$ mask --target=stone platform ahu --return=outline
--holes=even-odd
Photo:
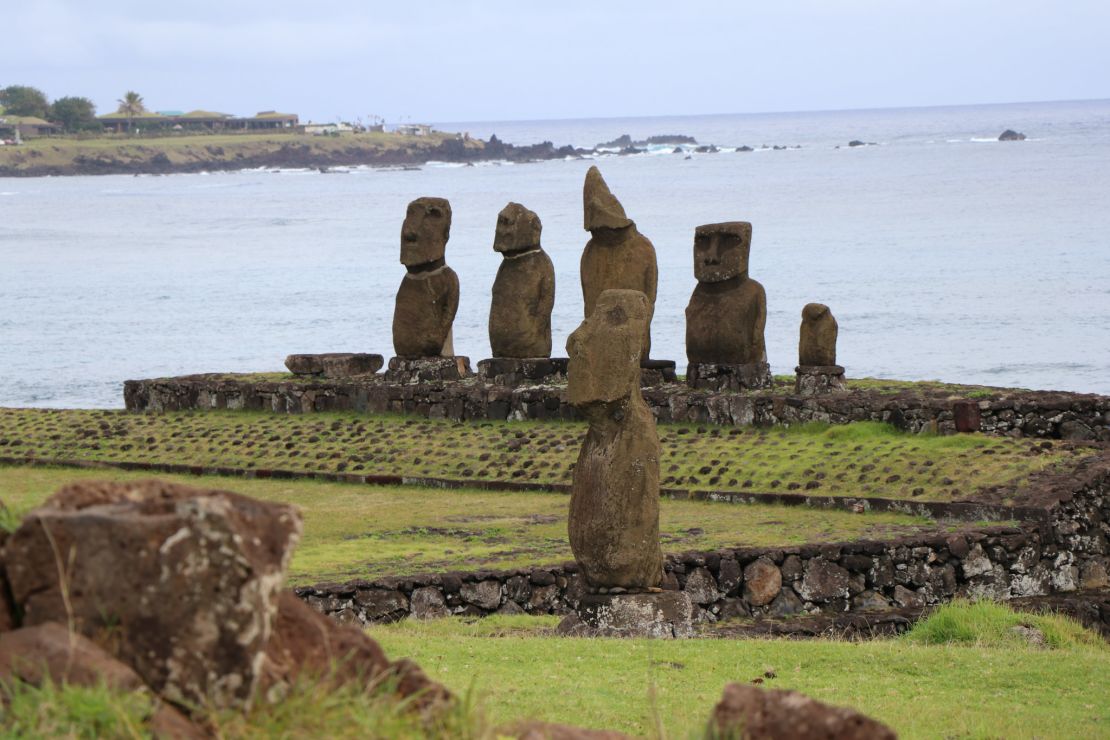
[[[640,359],[652,308],[645,293],[629,290],[606,290],[597,297],[593,312],[568,339],[568,392],[571,403],[588,419],[589,429],[575,467],[568,522],[569,539],[574,556],[590,592],[559,626],[560,633],[605,636],[689,637],[693,632],[693,604],[684,592],[660,590],[664,563],[659,534],[659,468],[660,448],[654,419],[640,392]]]

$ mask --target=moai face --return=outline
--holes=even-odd
[[[542,225],[537,214],[517,203],[510,202],[498,215],[493,250],[502,253],[513,253],[539,247]]]
[[[597,167],[592,165],[587,172],[583,190],[584,210],[584,229],[595,233],[600,230],[620,230],[634,223],[627,217],[621,204],[611,192]]]
[[[649,305],[645,293],[629,290],[607,290],[601,294],[594,312],[569,337],[566,344],[569,358],[568,375],[568,392],[570,403],[576,406],[617,401],[628,397],[639,385],[641,348],[646,325],[649,319]]]
[[[444,259],[446,244],[449,238],[451,219],[451,208],[447,199],[431,197],[421,197],[411,202],[408,206],[401,233],[401,263],[407,267],[412,267],[435,262]]]
[[[695,230],[694,253],[694,270],[696,279],[700,282],[707,283],[721,282],[740,276],[747,277],[752,230],[751,224],[747,222],[726,222],[699,226]]]

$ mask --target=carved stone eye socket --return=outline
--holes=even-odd
[[[442,212],[437,208],[433,208],[428,211],[428,215],[434,218],[438,218],[442,216]]]

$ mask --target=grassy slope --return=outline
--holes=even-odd
[[[763,687],[796,689],[830,703],[850,706],[892,725],[903,738],[970,737],[1106,737],[1110,731],[1110,651],[1089,633],[1052,652],[1010,640],[973,644],[923,645],[908,639],[855,643],[819,640],[674,641],[565,639],[535,634],[537,618],[491,618],[472,625],[455,620],[380,626],[370,630],[390,654],[412,656],[434,677],[461,692],[473,687],[483,699],[494,723],[529,714],[539,718],[651,736],[658,720],[669,738],[697,737],[725,683],[763,678]],[[1013,622],[1035,622],[1038,618],[1022,615]]]
[[[68,167],[79,157],[115,159],[122,162],[149,161],[157,154],[164,153],[172,164],[199,162],[234,161],[237,154],[247,158],[279,152],[284,146],[307,147],[313,152],[326,153],[346,152],[353,148],[385,152],[407,148],[422,149],[434,147],[446,138],[454,138],[454,134],[435,134],[425,137],[414,137],[388,133],[349,134],[337,137],[274,133],[254,133],[250,134],[222,134],[131,138],[109,137],[86,139],[56,138],[38,138],[29,140],[21,147],[0,147],[0,168],[13,167],[17,170],[45,167]]]
[[[414,487],[390,488],[303,481],[246,480],[242,478],[161,476],[196,486],[231,490],[258,498],[294,503],[301,507],[305,521],[305,536],[294,556],[289,577],[293,584],[463,569],[506,568],[559,563],[572,559],[566,535],[567,496],[557,494],[454,491]],[[660,524],[666,551],[727,547],[783,545],[895,536],[933,527],[931,521],[900,514],[829,512],[800,507],[749,506],[706,502],[663,500]],[[17,513],[28,510],[67,482],[84,479],[137,480],[150,475],[108,470],[96,471],[0,466],[0,500]]]
[[[331,413],[294,416],[254,412],[196,412],[138,415],[107,411],[0,409],[0,455],[115,461],[143,461],[252,468],[409,475],[484,480],[513,480],[569,484],[585,424],[550,422],[487,422],[459,423],[421,419]],[[903,434],[886,425],[859,423],[844,426],[759,429],[660,425],[662,483],[665,487],[735,491],[804,493],[814,495],[871,496],[937,501],[964,500],[983,487],[1015,482],[1074,454],[1055,443],[974,435],[940,436]]]

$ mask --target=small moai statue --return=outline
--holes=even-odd
[[[660,446],[653,415],[641,395],[640,364],[645,328],[651,316],[651,304],[644,292],[629,290],[604,290],[596,299],[593,313],[568,337],[568,399],[590,424],[574,469],[568,524],[570,546],[590,594],[582,598],[575,614],[569,615],[559,627],[561,633],[642,635],[666,637],[687,636],[692,630],[692,605],[686,593],[659,590],[664,567],[659,532],[659,470]]]
[[[565,378],[566,360],[551,358],[551,314],[554,303],[555,279],[553,264],[541,245],[542,224],[537,214],[518,203],[511,202],[498,214],[493,249],[503,257],[493,285],[489,324],[489,336],[493,359],[478,362],[478,376],[496,384],[513,386],[525,383],[536,383]]]
[[[766,296],[763,286],[748,275],[752,228],[751,223],[738,221],[704,225],[696,227],[694,245],[694,272],[698,282],[686,310],[686,345],[689,364],[687,382],[691,387],[715,390],[745,390],[771,387],[772,381],[765,348]]]
[[[650,362],[650,325],[656,298],[658,272],[655,249],[650,241],[638,231],[634,222],[628,218],[620,202],[612,193],[597,167],[591,166],[586,175],[583,192],[584,212],[584,228],[592,234],[581,257],[580,270],[584,302],[584,317],[592,316],[600,296],[605,290],[614,289],[636,290],[645,294],[649,302],[649,313],[643,341],[641,360],[645,368],[653,368],[660,379],[674,380],[673,363],[662,361]],[[652,382],[657,379],[644,377],[645,382]]]
[[[459,281],[457,275],[445,262],[445,248],[449,238],[452,213],[449,202],[444,198],[422,197],[409,203],[401,232],[401,262],[407,270],[397,294],[392,329],[396,357],[391,358],[386,376],[388,380],[406,382],[413,380],[452,379],[468,374],[468,359],[454,357],[452,327],[459,303]]]
[[[801,395],[817,395],[845,388],[844,368],[836,364],[836,345],[838,333],[838,325],[828,306],[818,303],[809,303],[803,309],[799,345],[799,362],[796,372],[795,392]]]

